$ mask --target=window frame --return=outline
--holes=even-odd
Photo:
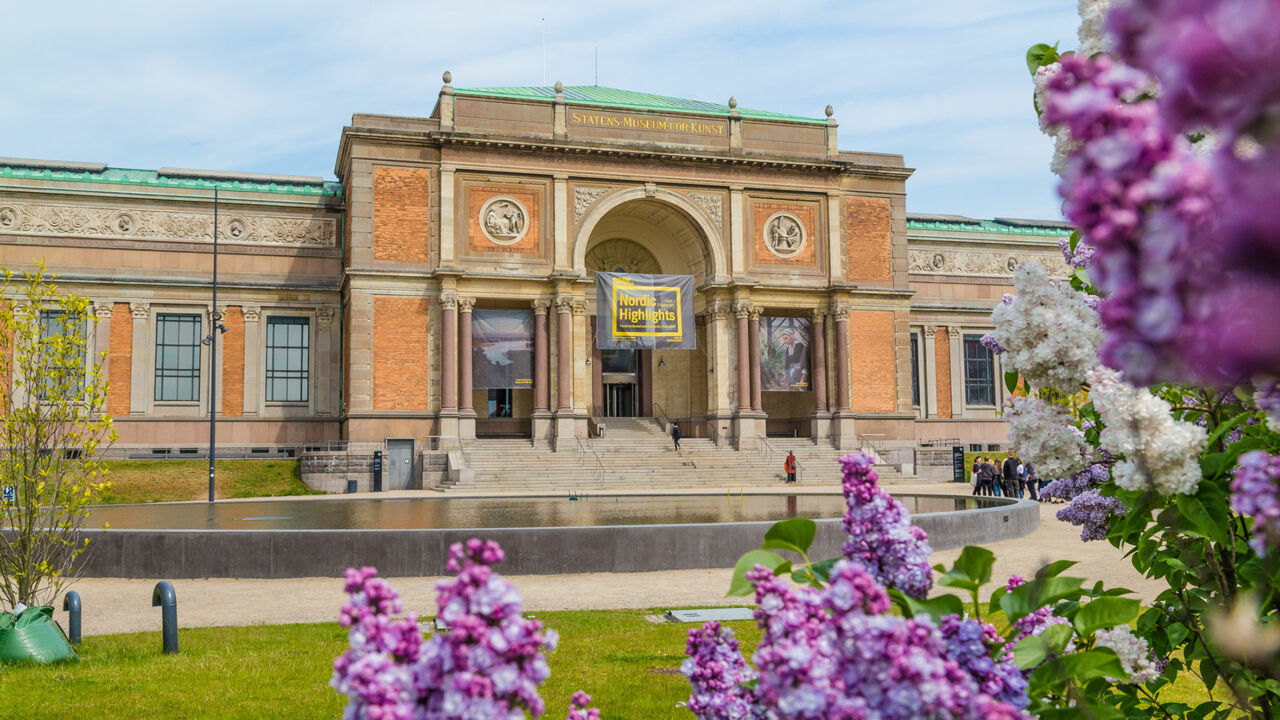
[[[78,396],[71,401],[80,402],[84,401],[88,381],[89,365],[89,358],[96,352],[92,341],[93,335],[90,331],[89,319],[92,315],[92,306],[86,311],[81,322],[80,330],[82,342],[81,371],[78,384]],[[39,307],[39,316],[38,320],[41,330],[41,341],[46,337],[47,317],[55,316],[64,317],[67,311],[61,307],[53,306]],[[36,400],[42,404],[50,404],[51,402],[46,392],[46,387],[36,388]],[[60,327],[66,327],[60,323]]]
[[[922,405],[921,379],[923,374],[920,370],[920,363],[923,348],[920,343],[920,335],[913,330],[909,334],[909,351],[911,366],[912,408],[918,408]]]
[[[314,364],[315,348],[315,319],[311,314],[282,312],[268,312],[265,308],[262,312],[261,333],[262,362],[261,366],[261,399],[264,407],[281,408],[309,408],[315,395],[312,385],[315,380]],[[301,387],[304,394],[303,399],[290,399],[284,400],[272,399],[273,380],[283,380],[300,379],[296,377],[272,377],[273,349],[296,350],[301,348],[289,346],[272,348],[272,327],[273,323],[285,325],[297,325],[306,328],[304,366],[303,370],[281,370],[273,372],[288,373],[303,373]]]
[[[992,351],[981,344],[981,335],[962,333],[960,338],[961,361],[963,365],[962,377],[965,407],[994,408],[999,400],[996,378],[997,365],[995,355]],[[988,401],[975,400],[972,390],[983,389],[975,383],[985,380],[971,374],[971,364],[984,358],[976,357],[971,358],[969,351],[971,346],[978,348],[987,362],[987,371],[985,381],[989,390]]]
[[[164,310],[154,312],[154,320],[152,324],[151,345],[152,354],[151,399],[156,406],[199,406],[204,393],[204,372],[205,346],[200,342],[204,336],[204,312],[187,312]],[[196,334],[194,349],[196,360],[194,390],[195,398],[183,399],[163,399],[159,397],[161,389],[161,368],[162,346],[160,340],[161,323],[167,317],[172,318],[194,318]],[[186,347],[167,343],[162,347]]]

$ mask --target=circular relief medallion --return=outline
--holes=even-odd
[[[233,238],[238,239],[244,236],[246,228],[244,220],[237,218],[233,218],[228,225],[228,234]]]
[[[769,217],[764,224],[764,240],[769,250],[778,257],[790,258],[798,254],[804,246],[806,239],[806,235],[803,224],[795,215],[787,212],[777,212]]]
[[[112,226],[117,233],[122,234],[128,234],[133,232],[136,226],[136,222],[133,216],[126,212],[122,212],[115,215],[112,221]]]
[[[500,245],[511,245],[522,239],[528,231],[528,215],[523,205],[517,199],[507,196],[495,196],[484,203],[480,210],[478,219],[482,231],[489,240]]]
[[[1016,272],[1019,263],[1015,257],[1009,257],[1006,262],[1006,268],[1008,272]]]
[[[0,206],[0,227],[11,228],[18,226],[18,214],[17,209],[11,206]]]

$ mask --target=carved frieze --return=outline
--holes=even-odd
[[[127,240],[134,239],[176,242],[212,243],[212,212],[128,209],[106,206],[36,203],[0,198],[0,233],[59,236],[96,237]],[[256,215],[222,211],[219,221],[219,243],[307,247],[334,247],[336,243],[336,221],[323,218]]]
[[[528,230],[528,212],[517,199],[507,196],[496,196],[491,198],[481,207],[479,221],[482,232],[490,241],[500,245],[513,245],[524,237]]]
[[[695,201],[699,206],[703,208],[714,221],[717,226],[723,227],[722,213],[723,199],[721,194],[689,192],[689,197]]]
[[[998,277],[1011,277],[1019,265],[1025,262],[1039,262],[1052,277],[1065,277],[1070,273],[1059,252],[1030,252],[995,250],[958,250],[939,248],[911,248],[909,252],[909,272],[923,274]]]
[[[612,188],[602,187],[589,187],[577,186],[575,189],[574,207],[575,211],[575,221],[580,219],[595,202],[601,197],[609,192]]]
[[[766,220],[763,230],[763,238],[767,248],[775,255],[781,258],[789,258],[798,254],[804,246],[806,235],[803,223],[794,214],[787,212],[776,212]]]

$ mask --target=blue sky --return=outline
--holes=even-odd
[[[185,167],[332,176],[339,132],[354,112],[425,115],[433,108],[443,70],[450,69],[457,87],[542,84],[542,20],[546,19],[546,83],[591,84],[597,47],[601,85],[724,103],[733,94],[743,107],[819,117],[827,103],[835,107],[842,149],[903,153],[916,172],[908,184],[908,210],[980,216],[1061,217],[1048,164],[1052,143],[1037,131],[1023,52],[1036,41],[1075,43],[1075,2],[1039,0],[787,2],[688,0],[684,2],[396,2],[142,2],[38,3],[9,1],[2,14],[10,31],[0,49],[0,156],[104,162],[117,167]]]

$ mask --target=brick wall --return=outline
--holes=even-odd
[[[845,274],[849,281],[892,282],[892,257],[890,204],[887,199],[869,198],[845,198],[846,259]]]
[[[815,207],[811,205],[763,202],[754,202],[752,206],[754,259],[756,263],[814,266],[816,262],[816,245],[818,241],[815,231]],[[804,227],[805,237],[804,244],[800,251],[793,256],[785,258],[777,256],[770,250],[765,237],[767,220],[774,214],[783,211],[788,212],[799,218]]]
[[[425,169],[378,166],[374,168],[374,260],[425,263],[429,262],[429,170]]]
[[[424,298],[374,297],[373,376],[373,407],[377,410],[426,410],[428,405],[428,368],[426,360],[429,339],[428,324],[429,301]]]
[[[948,328],[944,327],[937,327],[935,343],[936,356],[935,360],[937,403],[939,417],[946,418],[951,418],[953,413],[952,403],[950,354]]]
[[[541,253],[540,238],[540,193],[536,190],[517,187],[489,185],[476,185],[468,189],[468,226],[469,250],[475,252],[491,252],[535,255]],[[515,243],[504,245],[493,242],[482,232],[480,224],[480,213],[485,203],[494,196],[507,196],[518,200],[527,212],[527,232]]]
[[[107,399],[107,412],[113,416],[124,416],[130,413],[131,393],[133,322],[132,313],[128,303],[114,303],[110,320],[107,377],[109,384]]]
[[[857,412],[891,412],[896,410],[897,398],[895,353],[894,342],[894,313],[885,311],[850,311],[849,316],[850,340],[851,409]]]
[[[244,321],[241,306],[232,306],[227,308],[223,322],[229,331],[222,336],[222,357],[223,361],[221,414],[226,417],[240,417],[243,413],[243,406],[245,375],[244,361],[245,353]]]

